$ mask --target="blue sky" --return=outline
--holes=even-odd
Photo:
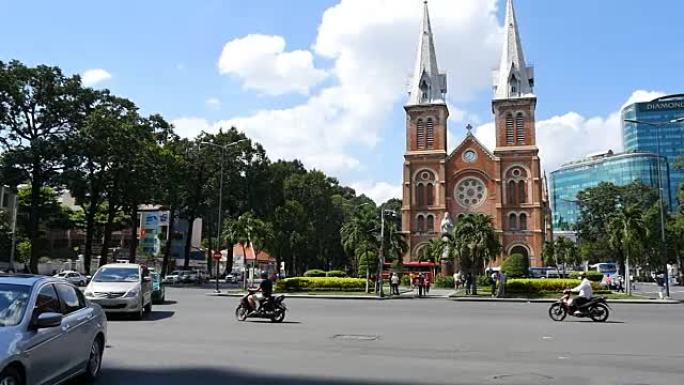
[[[165,1],[69,2],[0,0],[4,18],[0,26],[0,60],[18,59],[28,64],[55,64],[72,74],[100,68],[110,75],[93,86],[107,88],[136,102],[145,113],[162,113],[187,135],[233,123],[264,144],[272,157],[303,158],[307,166],[319,168],[379,200],[399,193],[404,142],[404,86],[414,64],[421,8],[420,0],[262,1]],[[673,0],[585,0],[563,1],[514,0],[527,61],[535,65],[536,79],[538,138],[543,164],[549,171],[564,161],[607,148],[619,149],[619,120],[615,115],[627,100],[644,100],[663,93],[684,92],[684,78],[680,72],[684,59],[679,28],[684,2]],[[470,122],[483,142],[492,143],[490,71],[496,66],[501,45],[503,0],[430,0],[439,66],[449,76],[450,146],[455,146]]]

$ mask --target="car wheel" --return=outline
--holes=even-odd
[[[83,376],[86,382],[90,382],[94,381],[98,377],[100,373],[103,353],[103,348],[102,343],[99,337],[94,340],[90,350],[87,367],[84,376]]]
[[[144,316],[144,307],[142,303],[142,297],[139,309],[134,313],[133,314],[133,318],[136,320],[142,320]]]
[[[16,369],[12,367],[8,367],[0,373],[0,385],[19,385],[23,384],[23,379],[20,372]]]

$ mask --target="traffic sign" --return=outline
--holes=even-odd
[[[215,251],[213,254],[213,259],[217,261],[220,261],[222,257],[222,255],[220,251]]]

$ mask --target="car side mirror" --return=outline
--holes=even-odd
[[[62,314],[53,312],[46,312],[38,315],[34,324],[36,329],[57,327],[61,325],[63,317]]]

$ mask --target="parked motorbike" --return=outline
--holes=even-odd
[[[609,307],[604,297],[595,297],[590,301],[578,307],[569,304],[570,300],[571,292],[567,289],[561,298],[550,306],[548,312],[551,319],[558,322],[562,321],[566,318],[568,314],[574,317],[581,318],[590,318],[596,322],[605,322],[609,316]]]
[[[238,321],[244,321],[248,318],[253,318],[270,319],[272,322],[279,323],[284,321],[287,308],[284,303],[284,295],[277,296],[273,296],[268,299],[263,301],[260,306],[256,311],[251,311],[251,306],[248,300],[248,296],[255,293],[251,291],[242,298],[238,306],[235,311],[235,316]]]

